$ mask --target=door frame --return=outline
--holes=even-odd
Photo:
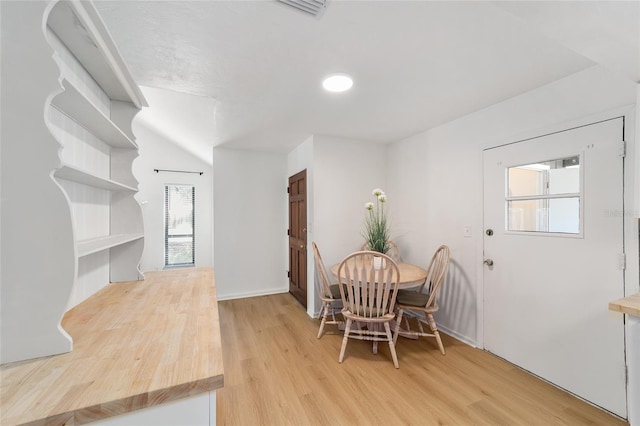
[[[308,260],[309,256],[308,249],[308,203],[309,199],[308,190],[308,181],[307,170],[304,169],[288,177],[287,182],[287,208],[288,212],[287,229],[288,265],[288,288],[289,292],[306,310],[308,306],[309,282],[309,273]],[[291,182],[304,179],[304,222],[298,225],[303,226],[301,238],[297,238],[291,235],[291,224],[292,220],[291,213]],[[294,272],[292,267],[291,242],[292,238],[299,240],[304,240],[299,242],[300,246],[300,251],[304,253],[304,278],[297,281],[304,284],[304,291],[300,294],[292,290],[292,283]]]
[[[626,143],[626,151],[623,166],[623,196],[624,212],[613,212],[624,215],[623,245],[626,256],[626,267],[623,274],[625,296],[638,292],[638,284],[640,280],[640,240],[639,236],[640,194],[636,195],[640,188],[640,176],[634,177],[633,172],[636,167],[640,165],[640,152],[637,148],[637,138],[636,127],[640,118],[640,104],[637,113],[635,104],[583,117],[569,121],[546,126],[540,129],[525,132],[499,141],[489,142],[483,145],[478,153],[480,190],[484,191],[483,151],[514,143],[522,142],[542,136],[618,117],[624,118],[624,139]],[[478,308],[476,314],[476,347],[485,349],[484,334],[484,292],[485,288],[484,277],[484,241],[483,234],[480,234],[476,243],[476,280],[477,284],[476,303]],[[480,208],[480,230],[484,231],[484,196]],[[608,301],[603,301],[603,309],[608,309]],[[629,335],[626,331],[627,326],[625,323],[625,335],[627,340]]]

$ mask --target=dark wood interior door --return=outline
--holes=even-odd
[[[307,303],[307,218],[306,191],[306,169],[288,178],[290,179],[288,188],[289,200],[289,291],[306,309]]]

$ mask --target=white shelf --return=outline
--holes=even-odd
[[[133,118],[146,103],[90,0],[14,1],[8,7],[0,0],[2,17],[2,61],[12,66],[2,68],[2,81],[17,82],[8,89],[2,86],[2,107],[11,112],[12,119],[2,121],[2,141],[16,141],[3,159],[2,172],[17,178],[15,185],[4,185],[2,196],[12,201],[1,204],[3,218],[11,216],[16,232],[2,232],[2,241],[14,254],[9,263],[2,258],[2,340],[0,362],[6,363],[61,354],[73,349],[73,340],[61,325],[61,315],[112,282],[134,281],[143,278],[139,270],[144,244],[144,229],[142,209],[135,197],[138,185],[131,163],[139,156],[132,125]],[[20,230],[29,228],[36,235],[47,235],[37,241],[26,240]],[[32,169],[33,173],[22,182],[21,172]],[[48,260],[34,265],[34,258]]]
[[[116,192],[137,192],[137,189],[111,180],[100,177],[72,166],[65,165],[61,168],[56,170],[54,174],[55,177],[98,188]]]
[[[64,79],[62,83],[65,90],[54,97],[52,104],[62,112],[71,118],[108,145],[119,148],[137,149],[137,145],[114,123],[88,99],[68,80]]]
[[[145,235],[141,234],[121,234],[113,235],[78,241],[77,244],[77,253],[78,257],[82,257],[125,244],[143,238]]]
[[[57,3],[51,11],[47,24],[91,75],[111,99],[133,103],[138,108],[148,106],[139,88],[133,80],[127,67],[94,5],[90,2],[75,0],[64,0]]]

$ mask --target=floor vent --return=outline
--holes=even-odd
[[[326,8],[327,4],[327,0],[277,0],[280,2],[287,5],[292,7],[298,10],[317,17],[321,16]]]

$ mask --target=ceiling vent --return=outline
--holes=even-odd
[[[327,4],[327,0],[277,0],[280,2],[287,5],[292,7],[298,10],[317,17],[321,16],[326,8]]]

